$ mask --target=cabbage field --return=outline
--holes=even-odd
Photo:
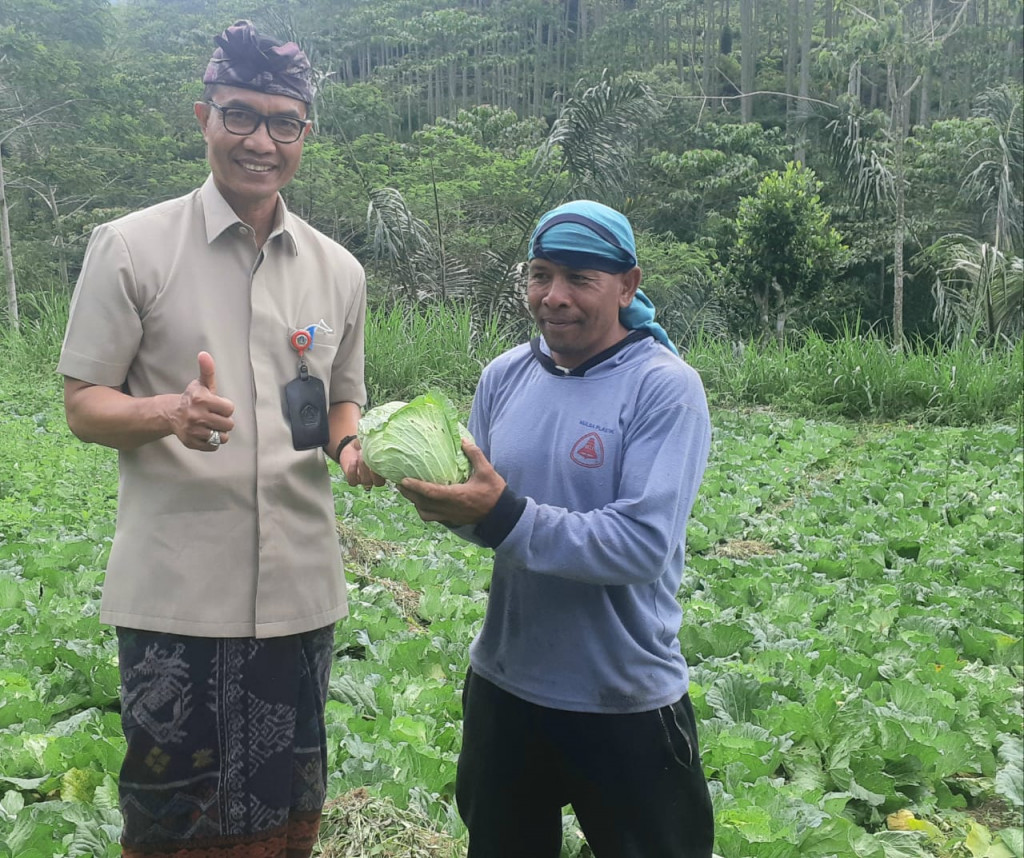
[[[716,853],[724,858],[1022,858],[1024,804],[1022,446],[1018,427],[964,428],[814,421],[760,411],[715,410],[711,460],[689,533],[689,565],[679,597],[686,608],[681,643],[692,665],[692,693],[717,814]],[[0,392],[0,857],[116,856],[119,823],[115,779],[121,754],[114,635],[97,621],[98,598],[116,507],[116,459],[110,450],[80,444],[69,435],[53,390]],[[322,835],[324,856],[453,856],[462,854],[464,834],[451,803],[460,730],[459,696],[469,642],[484,614],[490,554],[420,520],[392,489],[354,490],[336,481],[339,534],[346,547],[351,616],[339,625],[329,718],[331,804]],[[567,814],[565,855],[589,855]]]

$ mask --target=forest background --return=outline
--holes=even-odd
[[[875,331],[894,342],[1013,341],[1022,333],[1022,74],[1024,11],[1014,0],[883,0],[870,6],[829,0],[379,0],[250,2],[187,0],[6,0],[0,7],[0,197],[7,324],[14,325],[39,302],[70,293],[93,225],[191,189],[205,178],[203,142],[191,112],[214,33],[241,16],[304,46],[313,61],[319,92],[302,167],[285,196],[293,210],[351,249],[368,269],[371,301],[384,305],[466,300],[477,316],[525,329],[519,270],[530,228],[540,213],[568,197],[592,197],[626,211],[637,230],[646,288],[671,334],[684,346],[700,332],[739,343],[769,336]]]

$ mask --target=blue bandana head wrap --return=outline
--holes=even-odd
[[[561,205],[542,216],[530,239],[528,259],[541,258],[578,270],[587,269],[618,273],[630,270],[637,265],[634,235],[628,219],[614,209],[594,201],[578,200]]]
[[[310,64],[306,55],[295,42],[283,43],[277,39],[260,35],[250,21],[240,20],[213,39],[217,46],[203,75],[203,84],[219,84],[240,87],[276,95],[283,95],[311,104],[314,95]]]
[[[629,271],[637,265],[635,239],[630,223],[623,214],[603,204],[587,200],[576,200],[557,207],[541,217],[530,239],[527,259],[541,258],[577,270],[597,270],[615,274]],[[619,312],[620,322],[629,330],[645,330],[674,353],[679,354],[662,327],[654,321],[654,306],[639,288],[631,304]]]

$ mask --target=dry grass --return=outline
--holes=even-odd
[[[410,587],[403,581],[375,575],[371,571],[380,561],[389,556],[400,552],[400,545],[365,535],[357,527],[338,520],[336,527],[345,560],[346,570],[361,586],[371,585],[379,587],[390,594],[411,630],[422,630],[425,626],[423,619],[419,616],[420,593]]]
[[[754,556],[767,556],[777,554],[776,549],[764,542],[753,540],[736,540],[717,545],[714,550],[714,555],[734,559],[747,559]]]
[[[375,565],[384,558],[399,551],[400,547],[394,543],[365,535],[356,527],[339,520],[335,525],[346,561],[351,565],[356,565],[364,571]]]
[[[466,850],[462,842],[432,828],[428,819],[415,811],[396,807],[389,799],[371,795],[366,789],[358,787],[326,805],[322,822],[318,855],[322,858],[426,858],[461,858]]]

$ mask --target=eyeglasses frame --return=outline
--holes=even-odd
[[[311,119],[303,119],[285,114],[277,114],[265,115],[249,107],[235,106],[223,106],[218,104],[211,99],[206,99],[205,103],[216,109],[220,112],[222,123],[226,131],[233,135],[243,137],[248,136],[256,132],[262,123],[266,129],[268,135],[276,144],[287,145],[297,142],[302,138],[304,130],[313,124]],[[227,125],[225,118],[225,112],[230,110],[240,111],[256,117],[257,121],[252,130],[243,133],[231,130]],[[281,140],[274,136],[269,123],[275,119],[286,119],[300,124],[301,128],[295,137],[290,140]]]

